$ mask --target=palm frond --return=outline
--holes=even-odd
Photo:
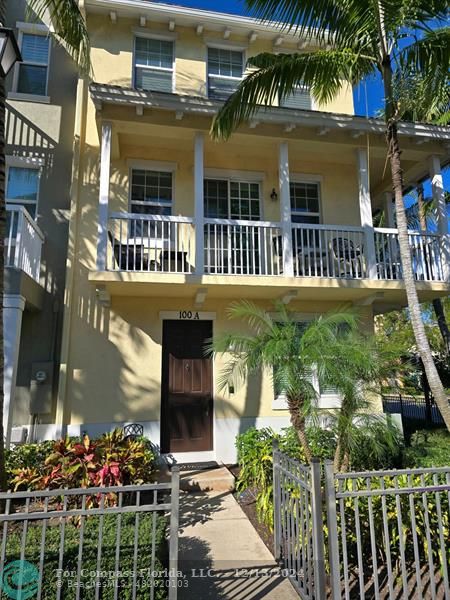
[[[249,66],[256,69],[248,74],[219,111],[214,120],[211,129],[212,136],[217,139],[226,139],[235,128],[247,120],[260,109],[269,107],[293,93],[299,85],[307,86],[318,103],[330,102],[346,84],[358,82],[366,76],[374,73],[375,65],[373,57],[356,53],[349,49],[341,51],[333,49],[301,54],[278,54],[264,53],[249,59]]]
[[[81,73],[89,75],[91,71],[90,50],[90,44],[88,32],[85,20],[79,8],[77,0],[27,0],[27,9],[29,18],[37,17],[36,18],[45,22],[49,20],[54,32],[53,34],[56,40],[65,48],[76,63]]]

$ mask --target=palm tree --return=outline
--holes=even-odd
[[[52,36],[63,46],[73,58],[79,67],[81,73],[86,75],[90,70],[90,45],[85,20],[76,0],[27,0],[27,8],[30,15],[35,19],[49,21],[52,25]],[[4,78],[0,77],[0,291],[1,295],[0,310],[0,491],[6,490],[7,486],[5,464],[3,420],[4,401],[3,390],[4,368],[3,308],[4,280],[4,243],[6,227],[5,188],[5,83]],[[1,0],[0,5],[0,26],[4,26],[6,21],[6,0]]]
[[[307,85],[318,103],[327,102],[336,96],[345,81],[355,85],[368,76],[379,73],[384,87],[386,138],[395,202],[399,245],[403,276],[411,320],[418,350],[423,362],[429,385],[447,427],[450,432],[450,406],[432,356],[423,321],[413,271],[405,208],[403,201],[403,178],[398,130],[398,121],[402,116],[394,91],[394,81],[397,73],[418,74],[425,84],[440,90],[447,81],[450,64],[450,27],[431,28],[436,21],[443,21],[448,15],[448,0],[339,0],[245,0],[248,7],[260,20],[284,22],[284,30],[294,30],[301,39],[319,39],[325,48],[314,52],[283,54],[264,53],[249,59],[248,64],[252,69],[218,113],[212,125],[212,136],[226,139],[236,127],[250,118],[262,106],[268,106],[292,93],[299,84]]]
[[[231,305],[228,310],[229,318],[247,322],[249,333],[228,333],[213,340],[207,351],[231,356],[218,379],[218,388],[225,391],[230,385],[234,387],[246,379],[249,374],[265,370],[273,379],[275,391],[286,396],[291,421],[309,463],[313,457],[305,430],[307,417],[315,418],[318,395],[318,390],[313,381],[316,375],[319,386],[338,379],[336,371],[336,359],[343,344],[343,331],[356,332],[358,326],[355,316],[350,313],[332,313],[317,318],[306,324],[299,324],[283,303],[276,304],[274,316],[249,301],[240,301]]]

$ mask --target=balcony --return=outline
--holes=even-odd
[[[25,208],[19,205],[17,206],[8,205],[6,208],[7,214],[7,227],[5,243],[5,267],[14,268],[26,274],[33,280],[38,283],[40,278],[41,256],[42,246],[44,239],[44,235],[36,223]]]
[[[158,216],[127,213],[112,213],[109,218],[106,270],[116,272],[133,272],[163,274],[290,277],[347,280],[373,280],[402,281],[402,273],[397,229],[376,228],[369,231],[363,227],[291,224],[287,231],[282,222],[248,221],[224,219],[204,219],[203,232],[199,232],[192,218],[177,216]],[[416,280],[424,282],[447,282],[444,242],[447,236],[410,231],[409,237]]]

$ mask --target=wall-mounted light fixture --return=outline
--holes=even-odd
[[[274,187],[271,192],[270,197],[273,202],[276,202],[278,199],[278,195]]]

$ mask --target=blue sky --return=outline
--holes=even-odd
[[[379,78],[373,77],[363,83],[354,90],[354,95],[355,113],[364,116],[373,116],[379,111],[383,103],[383,90]],[[164,4],[171,4],[203,9],[243,15],[247,14],[244,0],[164,0]],[[450,168],[444,174],[444,185],[447,190],[450,189]],[[429,186],[426,186],[426,193],[429,192]]]

